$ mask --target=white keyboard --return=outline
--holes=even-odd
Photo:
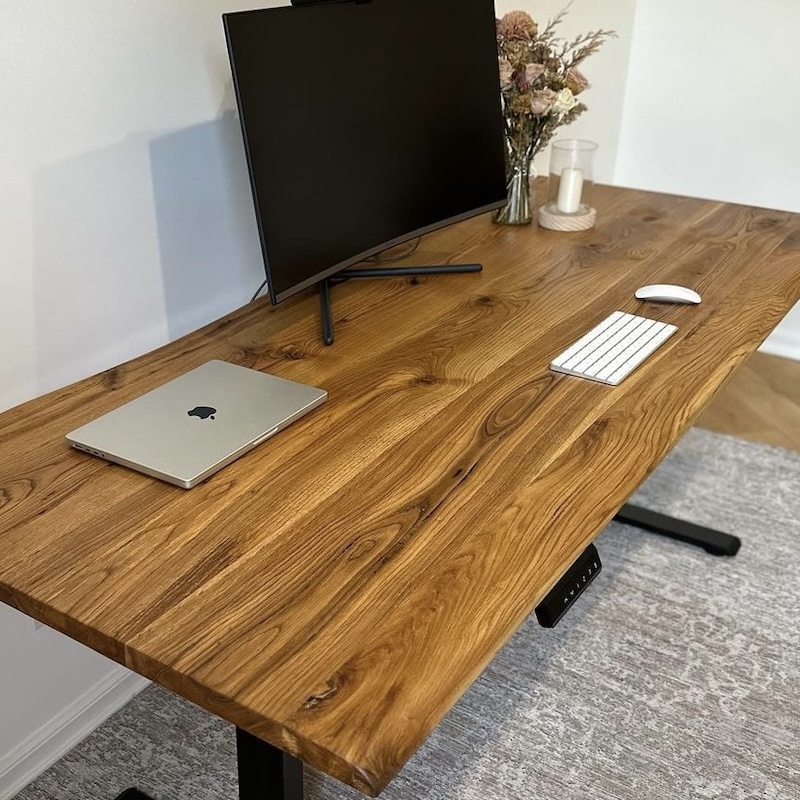
[[[616,386],[672,335],[678,329],[674,325],[623,312],[617,311],[609,316],[566,350],[551,361],[550,368],[555,371]]]

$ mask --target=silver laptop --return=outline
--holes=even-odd
[[[326,391],[219,360],[212,360],[67,434],[66,439],[75,448],[115,463],[123,465],[184,488],[190,488],[232,462],[324,402],[327,396]]]

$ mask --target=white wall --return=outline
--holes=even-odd
[[[131,673],[47,627],[36,624],[23,614],[0,603],[0,798],[6,800],[73,746],[148,683],[145,679]]]
[[[614,182],[622,185],[800,212],[800,95],[796,86],[800,65],[797,31],[800,27],[800,5],[794,0],[763,0],[756,5],[748,0],[638,0],[622,127]],[[762,346],[768,351],[800,360],[800,306],[796,307]]]
[[[222,12],[288,2],[162,0],[3,0],[0,4],[0,336],[0,410],[149,350],[246,302],[264,277],[220,18]],[[85,727],[141,686],[119,667],[46,627],[34,631],[24,616],[0,604],[0,799],[7,795],[31,769],[41,767],[34,752],[40,745],[54,753]],[[104,706],[97,694],[106,690],[116,696]]]
[[[0,409],[147,350],[247,301],[263,275],[233,100],[220,13],[263,2],[120,0],[110,4],[93,0],[4,0],[0,8],[0,103],[4,119],[0,127],[0,237],[2,257],[0,335],[7,344],[0,360]]]

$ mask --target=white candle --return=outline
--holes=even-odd
[[[582,190],[583,178],[582,170],[571,167],[566,167],[561,172],[557,202],[557,210],[562,213],[573,213],[579,210]]]

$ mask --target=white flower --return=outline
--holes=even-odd
[[[569,111],[577,105],[578,101],[569,88],[564,88],[557,93],[552,106],[552,112],[557,114],[562,115]]]

